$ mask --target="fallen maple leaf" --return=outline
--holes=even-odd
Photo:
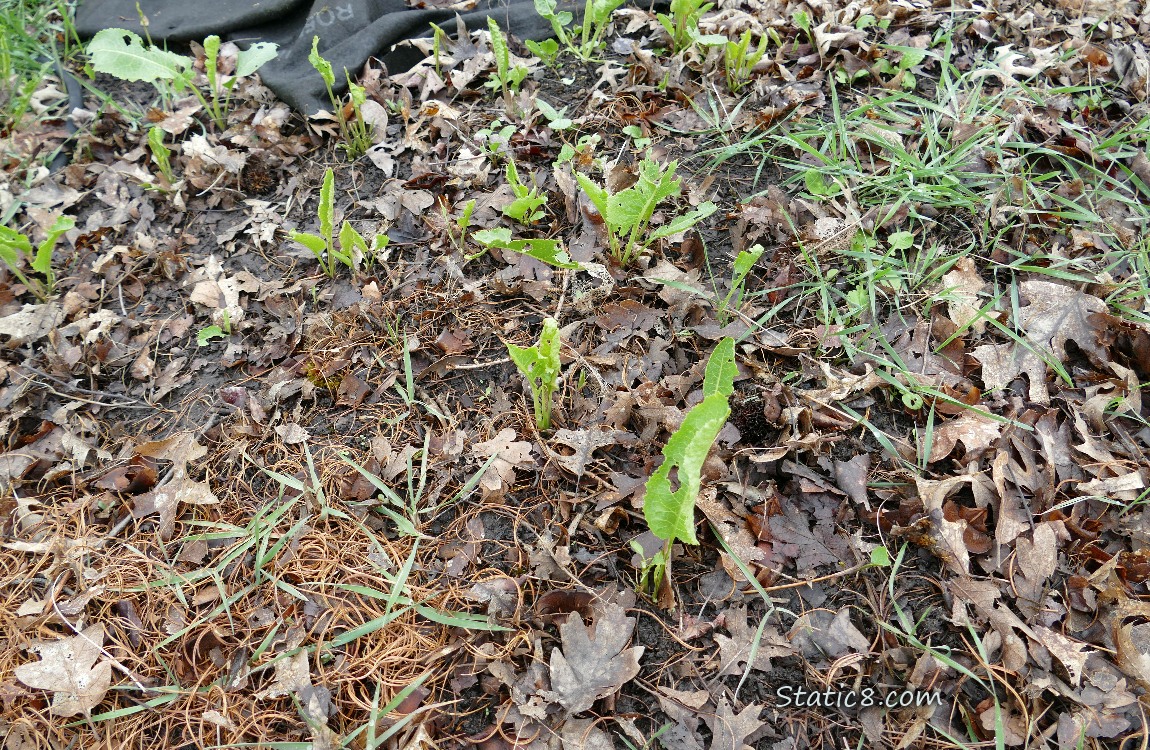
[[[90,713],[91,709],[101,702],[111,683],[112,663],[106,660],[98,663],[105,635],[102,624],[97,623],[85,628],[79,635],[51,642],[38,642],[29,648],[40,655],[42,661],[18,666],[14,670],[16,678],[30,687],[54,691],[49,711],[52,715],[67,717]]]
[[[586,627],[579,613],[572,613],[560,627],[563,648],[552,651],[550,664],[552,689],[547,697],[559,703],[571,714],[577,714],[590,709],[596,700],[613,694],[640,672],[639,660],[645,647],[624,648],[635,626],[635,618],[625,617],[625,609],[617,603],[608,603],[595,619],[593,632]]]

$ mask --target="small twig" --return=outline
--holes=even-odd
[[[470,364],[456,365],[452,363],[448,363],[447,367],[452,371],[463,370],[472,370],[483,369],[510,362],[510,357],[504,357],[499,359],[489,361]]]

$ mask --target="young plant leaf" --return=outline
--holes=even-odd
[[[733,385],[734,379],[737,374],[737,365],[735,359],[735,341],[728,336],[721,340],[712,353],[708,361],[705,371],[703,388],[704,398],[717,394],[728,397],[734,393]]]
[[[113,28],[100,30],[89,43],[87,50],[96,71],[109,74],[126,81],[141,81],[153,83],[158,80],[174,80],[182,76],[191,61],[186,57],[153,47],[144,47],[142,39],[131,31]]]
[[[553,394],[557,389],[561,363],[559,354],[560,346],[559,328],[556,319],[548,317],[544,321],[543,329],[538,344],[526,348],[508,343],[507,347],[510,358],[527,380],[532,396],[537,426],[540,430],[549,429]]]
[[[537,239],[526,239],[512,240],[510,229],[502,228],[481,230],[473,233],[472,238],[487,247],[494,247],[524,254],[554,267],[564,269],[582,269],[579,263],[572,262],[567,252],[561,249],[561,242],[557,240]]]
[[[250,75],[277,56],[278,45],[270,42],[258,42],[253,44],[247,49],[238,51],[235,72],[236,77],[244,77]]]
[[[646,486],[643,511],[651,531],[669,544],[679,539],[691,544],[698,544],[694,529],[694,509],[701,483],[701,469],[714,442],[730,414],[728,399],[733,390],[733,382],[737,369],[734,359],[734,340],[728,337],[720,342],[709,359],[704,380],[704,399],[689,412],[678,429],[663,448],[664,462],[650,477]],[[670,473],[676,471],[677,490],[672,491]]]
[[[318,49],[319,39],[318,35],[313,37],[313,42],[311,50],[308,57],[310,64],[319,72],[329,91],[335,82],[334,72],[331,63],[320,55]]]

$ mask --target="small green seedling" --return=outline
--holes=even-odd
[[[905,90],[913,90],[916,85],[916,78],[910,70],[921,63],[927,56],[927,51],[919,48],[893,45],[881,45],[882,50],[892,51],[900,54],[898,65],[893,65],[887,57],[878,58],[872,67],[877,73],[894,76],[890,83],[893,86],[900,86]],[[836,78],[845,83],[846,71],[841,69],[836,72]]]
[[[730,311],[739,309],[744,295],[744,287],[746,279],[753,267],[765,252],[765,247],[759,243],[750,248],[742,251],[736,257],[733,267],[731,284],[727,295],[716,307],[717,316],[721,325],[726,325],[730,320]]]
[[[727,43],[727,38],[721,35],[701,35],[698,28],[701,16],[714,7],[714,3],[707,3],[700,0],[671,0],[668,14],[659,13],[655,17],[671,38],[673,53],[682,52],[696,43],[711,45]]]
[[[492,50],[495,58],[496,66],[496,71],[486,85],[489,89],[501,89],[505,103],[510,103],[512,93],[517,93],[521,84],[529,74],[529,70],[523,65],[516,65],[512,67],[510,63],[510,51],[506,40],[494,18],[488,17],[488,24]]]
[[[732,94],[736,94],[750,82],[752,69],[764,58],[768,40],[766,36],[760,36],[757,48],[751,48],[752,33],[748,28],[737,42],[728,41],[725,45],[724,54],[724,69],[728,89]]]
[[[557,110],[544,100],[540,98],[536,98],[535,103],[541,114],[547,119],[549,127],[553,130],[558,131],[567,130],[573,126],[573,121],[566,116],[567,109]]]
[[[689,213],[674,218],[653,232],[648,232],[649,224],[657,206],[665,199],[678,196],[681,191],[680,180],[673,176],[678,163],[673,161],[665,166],[647,156],[640,164],[638,178],[633,186],[612,194],[581,173],[577,174],[579,183],[603,218],[607,230],[611,256],[621,265],[627,266],[654,242],[689,229],[717,210],[716,205],[707,200]]]
[[[558,167],[578,158],[578,163],[585,164],[590,164],[595,162],[594,152],[597,145],[601,142],[602,138],[600,134],[594,133],[581,136],[575,146],[564,142],[553,166]]]
[[[622,130],[623,134],[629,136],[632,140],[634,147],[640,151],[645,150],[650,146],[652,139],[644,134],[642,127],[638,125],[627,125]]]
[[[164,143],[164,132],[159,126],[153,126],[148,133],[147,140],[152,160],[169,186],[174,185],[175,179],[170,160],[171,152]]]
[[[235,76],[220,76],[218,68],[218,55],[222,40],[213,34],[204,40],[205,70],[210,96],[210,101],[193,83],[195,72],[191,58],[157,48],[149,43],[147,47],[141,38],[131,31],[113,28],[99,31],[90,41],[87,49],[94,70],[128,81],[142,81],[152,83],[163,93],[180,93],[188,88],[197,97],[217,128],[222,130],[226,127],[232,93],[239,78],[249,76],[277,55],[277,44],[265,42],[256,43],[237,53]]]
[[[335,277],[336,260],[354,271],[362,260],[368,265],[373,264],[375,257],[385,248],[389,241],[387,234],[377,234],[370,246],[358,231],[347,221],[343,221],[338,237],[338,248],[334,227],[334,171],[329,167],[325,173],[321,189],[317,212],[320,225],[320,235],[296,231],[289,233],[292,239],[313,252],[328,277]]]
[[[230,336],[232,332],[232,328],[230,314],[226,308],[222,311],[222,325],[213,324],[205,327],[197,333],[197,345],[202,347],[208,345],[215,339],[221,339]]]
[[[556,268],[577,270],[583,268],[580,264],[572,262],[567,252],[562,249],[562,243],[557,240],[543,239],[537,238],[512,240],[510,229],[503,227],[481,230],[473,233],[473,239],[485,247],[484,251],[470,256],[466,259],[471,260],[483,255],[487,249],[494,248],[521,253]]]
[[[448,209],[446,205],[443,206],[442,212],[447,233],[452,242],[461,253],[464,249],[467,237],[467,232],[471,224],[471,218],[477,204],[476,199],[470,199],[464,205],[460,216],[455,220],[455,224],[458,230],[458,235],[452,232],[448,225]]]
[[[56,280],[55,272],[52,265],[52,254],[56,244],[61,235],[75,227],[75,220],[71,217],[63,215],[56,219],[52,226],[48,229],[45,239],[34,250],[27,236],[8,227],[0,226],[0,258],[16,278],[41,301],[48,299],[54,292]],[[21,257],[26,258],[31,269],[42,277],[43,281],[28,278],[21,270]]]
[[[312,66],[320,73],[336,117],[342,141],[340,148],[353,160],[365,154],[373,144],[374,127],[363,118],[362,108],[366,101],[366,90],[352,82],[350,75],[345,69],[345,76],[348,86],[352,115],[349,119],[345,114],[341,100],[334,92],[335,77],[332,65],[318,51],[319,36],[313,36],[313,43],[308,59]]]
[[[539,210],[547,201],[546,195],[541,193],[534,185],[528,186],[520,182],[517,170],[513,161],[509,159],[506,168],[506,174],[510,187],[516,197],[514,201],[502,209],[505,215],[523,224],[533,224],[544,218],[545,212]]]
[[[211,97],[210,103],[201,98],[213,121],[220,130],[226,128],[227,116],[230,111],[231,96],[239,79],[255,72],[277,55],[277,45],[273,43],[261,42],[253,44],[246,50],[241,50],[237,53],[235,75],[229,77],[218,75],[218,58],[221,41],[217,35],[211,35],[206,38],[203,45],[205,53],[205,71]]]
[[[475,140],[481,147],[489,160],[495,165],[510,154],[510,142],[516,131],[516,127],[513,123],[505,125],[498,119],[493,121],[485,128],[476,131]]]
[[[546,67],[550,68],[556,65],[560,49],[559,44],[555,39],[548,39],[538,42],[531,40],[525,40],[524,43],[531,53],[540,59]]]
[[[542,430],[550,429],[553,397],[558,388],[558,379],[561,367],[560,356],[560,342],[558,321],[549,317],[544,320],[543,329],[538,344],[525,348],[508,343],[507,348],[511,359],[526,379],[531,392],[537,429]]]
[[[737,369],[733,339],[726,337],[717,345],[706,366],[703,389],[704,399],[692,408],[663,449],[664,461],[648,480],[645,490],[643,512],[651,531],[665,542],[662,564],[669,575],[671,547],[676,540],[698,545],[694,529],[694,510],[701,483],[701,470],[709,452],[730,413],[729,402]],[[676,472],[678,489],[671,491],[671,470]]]

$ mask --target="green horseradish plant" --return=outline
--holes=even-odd
[[[128,30],[112,28],[99,31],[88,44],[87,50],[95,71],[105,73],[126,81],[141,81],[151,83],[164,95],[181,93],[189,89],[196,96],[218,130],[226,128],[232,93],[239,78],[249,76],[277,55],[277,44],[260,41],[237,53],[234,75],[226,76],[219,72],[218,61],[221,39],[213,34],[204,40],[204,69],[210,96],[206,97],[193,83],[195,72],[193,59],[150,45],[146,46],[138,35]]]
[[[376,257],[388,244],[390,238],[385,234],[377,234],[370,246],[359,232],[346,220],[342,223],[338,236],[335,235],[334,186],[334,171],[329,167],[325,173],[320,193],[317,212],[320,225],[320,235],[296,231],[289,233],[292,239],[313,252],[328,277],[334,277],[338,262],[355,271],[361,261],[370,266]]]
[[[75,220],[71,217],[61,214],[47,231],[45,240],[34,249],[28,237],[21,233],[8,227],[0,226],[0,258],[19,281],[41,301],[45,300],[53,294],[56,281],[55,271],[52,265],[52,253],[60,236],[75,226]],[[30,269],[40,275],[42,280],[28,278],[20,269],[22,256],[27,258]]]
[[[558,388],[558,379],[561,367],[560,356],[560,339],[558,322],[553,318],[549,317],[544,320],[542,332],[538,343],[530,347],[523,348],[510,343],[506,345],[511,359],[526,379],[531,393],[536,424],[539,430],[550,430],[553,397]]]
[[[699,21],[703,15],[714,7],[714,3],[707,3],[700,0],[671,0],[669,7],[670,14],[656,14],[657,19],[671,39],[673,53],[682,52],[696,43],[707,45],[722,44],[728,42],[727,38],[721,35],[702,35],[699,31]]]
[[[650,222],[657,207],[663,200],[677,196],[681,193],[680,178],[673,177],[678,163],[673,161],[665,165],[647,156],[639,165],[638,178],[633,186],[612,194],[581,173],[576,175],[580,185],[602,217],[608,236],[610,254],[621,266],[628,266],[654,242],[689,229],[717,210],[714,203],[707,201],[688,213],[674,218],[652,232],[648,231]]]
[[[678,429],[663,448],[664,461],[648,480],[645,490],[643,512],[651,531],[665,542],[663,550],[645,561],[643,574],[656,593],[670,570],[671,548],[676,540],[698,545],[694,529],[694,511],[701,484],[701,470],[709,452],[730,413],[729,402],[737,369],[733,339],[728,337],[719,342],[707,363],[703,387],[704,399],[689,411]],[[678,488],[672,491],[671,470],[676,471]]]
[[[486,85],[494,90],[501,90],[505,103],[510,103],[512,93],[517,93],[521,84],[529,74],[528,68],[522,65],[510,66],[510,50],[506,39],[495,20],[489,17],[488,23],[491,45],[496,65],[496,71]]]
[[[311,64],[320,74],[335,113],[342,141],[339,145],[351,160],[358,158],[366,153],[373,144],[374,127],[364,119],[362,109],[367,100],[365,88],[354,83],[345,68],[345,76],[348,87],[348,96],[353,116],[347,117],[340,99],[334,92],[335,78],[333,67],[330,62],[321,56],[318,50],[319,36],[313,36],[313,43],[308,59]]]
[[[613,12],[622,5],[625,0],[586,0],[581,25],[570,32],[567,27],[574,21],[572,13],[565,11],[559,13],[557,0],[533,0],[537,14],[550,23],[558,41],[566,49],[581,60],[588,61],[596,61]],[[549,54],[554,47],[528,44],[528,48],[546,62],[550,56],[545,57],[541,52]]]

